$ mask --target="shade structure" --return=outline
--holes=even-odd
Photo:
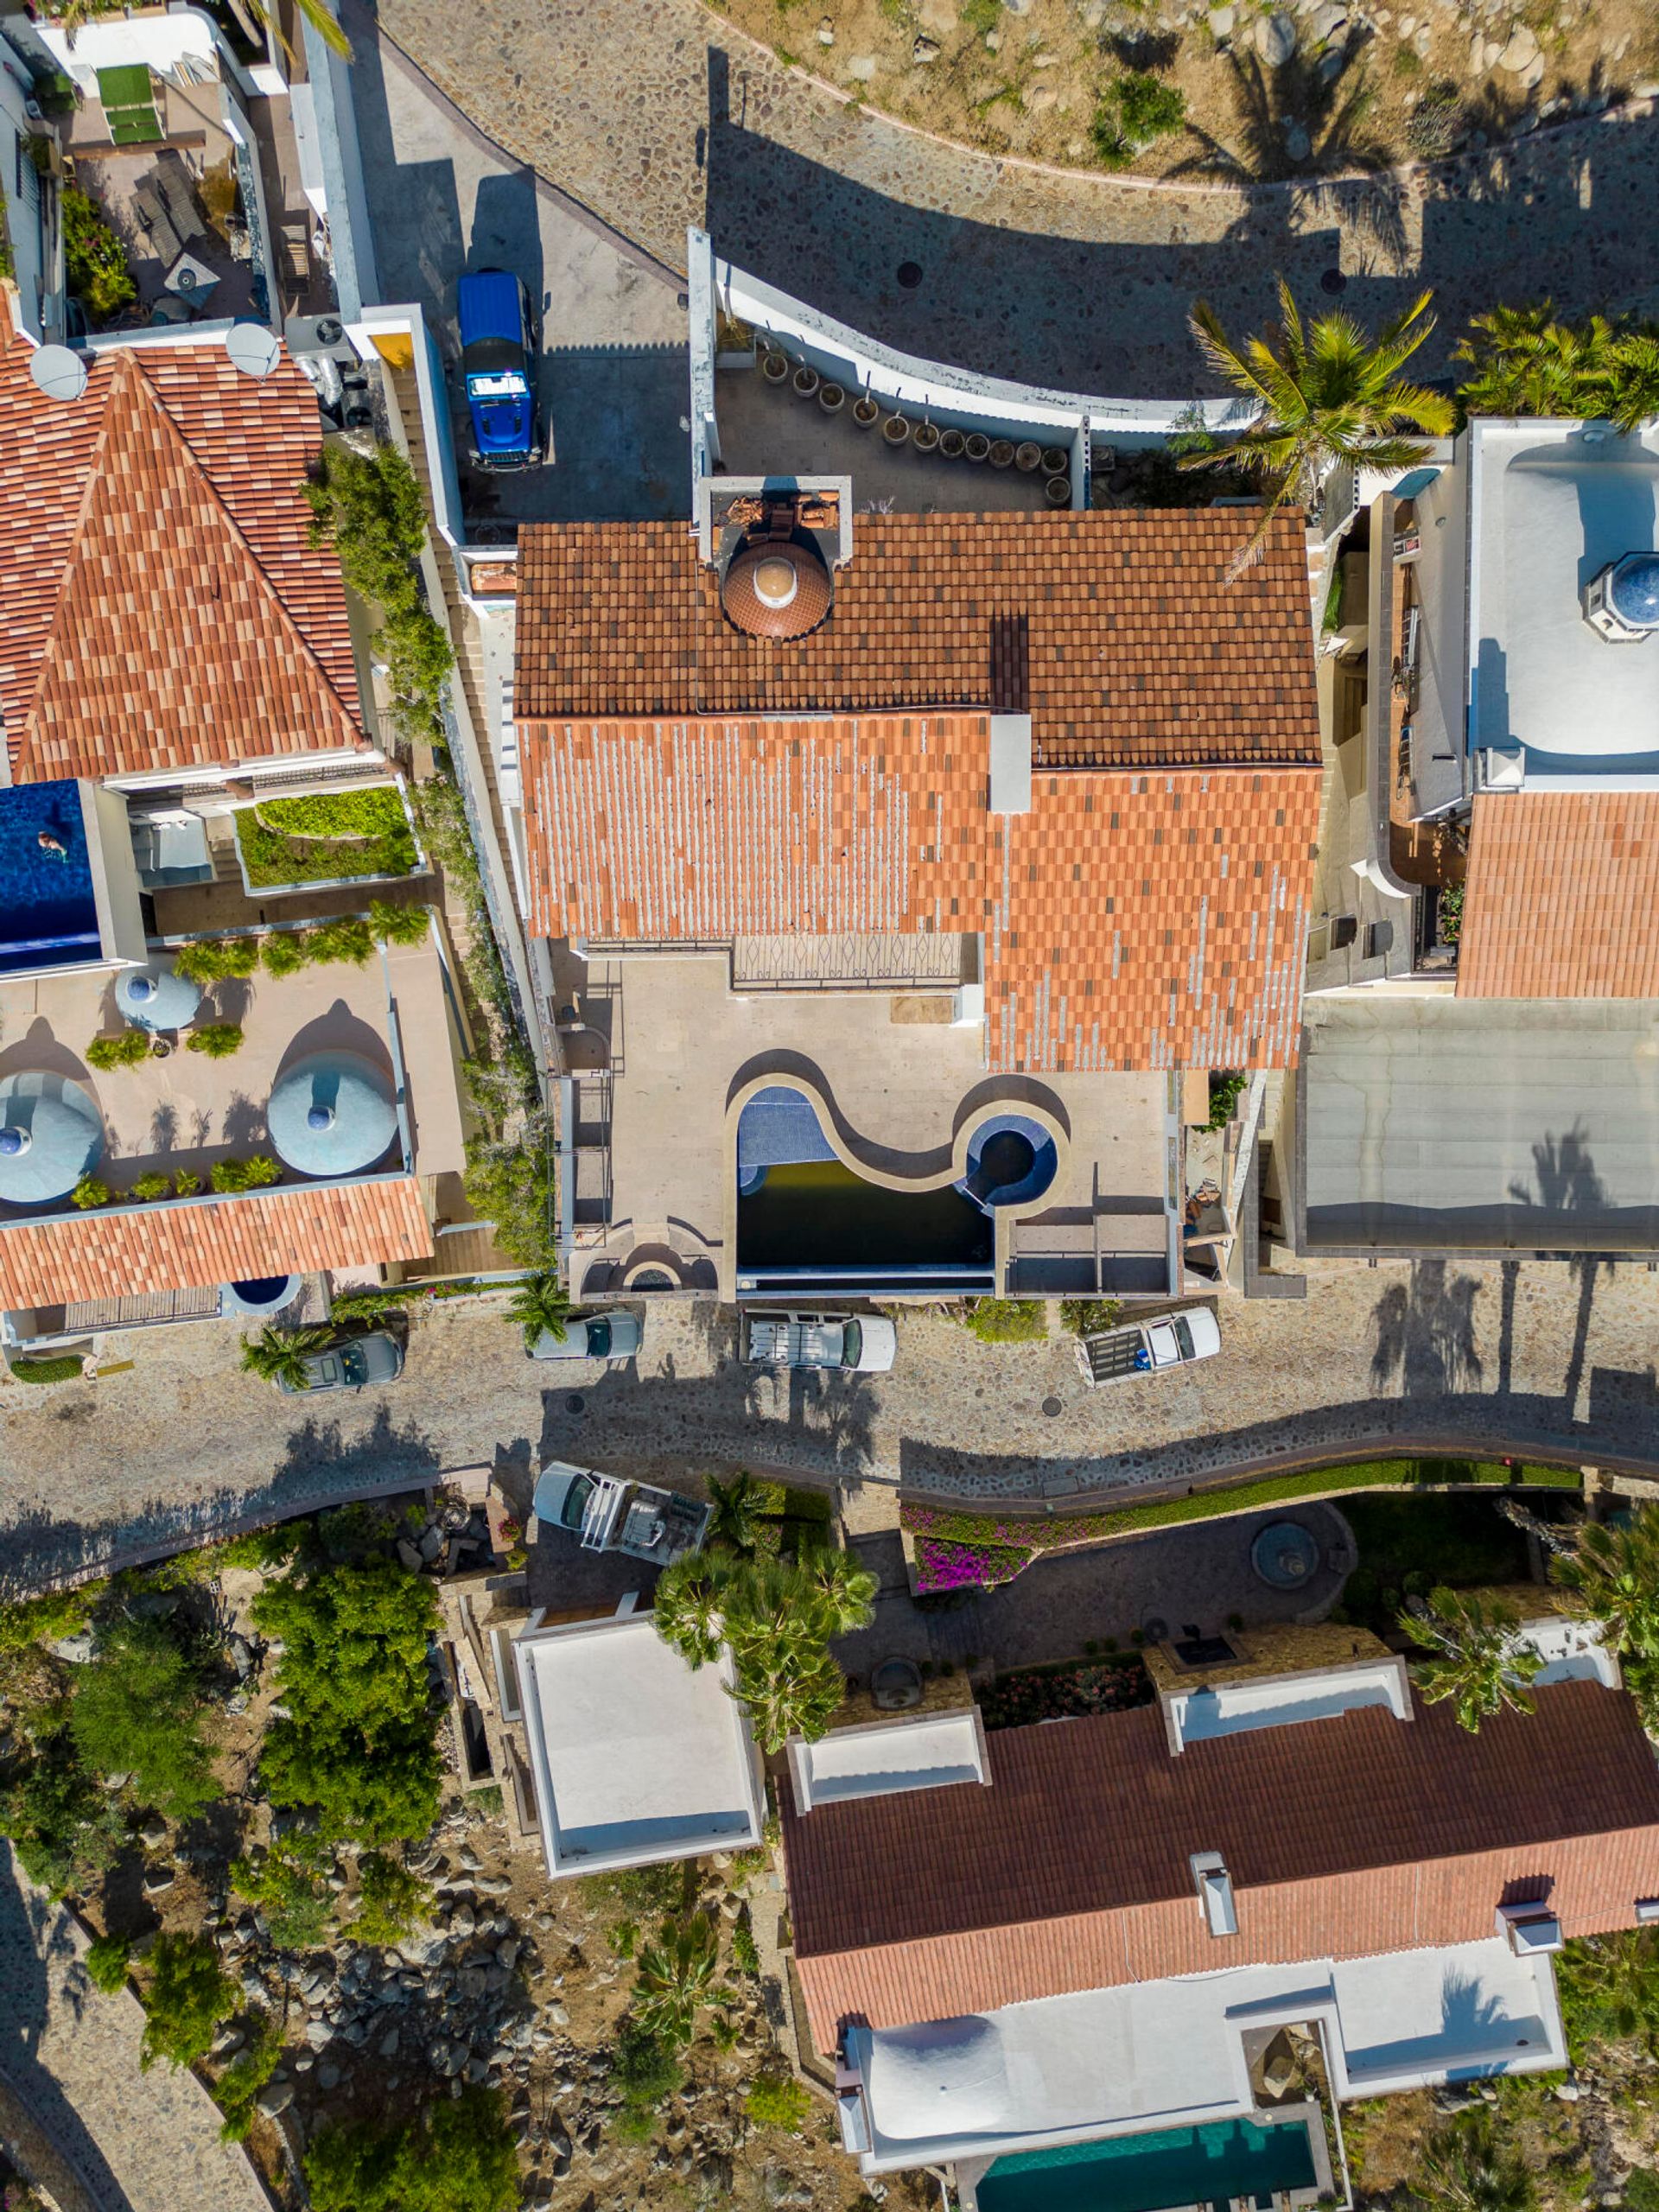
[[[299,1173],[315,1177],[336,1177],[360,1172],[378,1163],[391,1144],[398,1127],[390,1079],[365,1058],[336,1050],[306,1056],[280,1077],[268,1103],[267,1117],[271,1143],[284,1163]]]
[[[22,1206],[42,1205],[66,1197],[101,1158],[105,1145],[102,1119],[96,1100],[86,1087],[68,1077],[27,1071],[0,1081],[0,1204]]]
[[[201,1002],[200,988],[164,963],[154,963],[124,971],[118,977],[115,992],[118,1009],[130,1022],[149,1030],[182,1029],[193,1021]]]

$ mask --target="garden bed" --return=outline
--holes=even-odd
[[[1128,1710],[1152,1702],[1154,1694],[1148,1673],[1138,1656],[1127,1656],[1020,1670],[1000,1677],[979,1694],[978,1701],[987,1731],[1055,1719]]]
[[[401,789],[394,785],[380,785],[288,798],[268,799],[236,813],[236,840],[245,881],[249,893],[305,889],[320,883],[381,880],[414,874],[424,865]]]

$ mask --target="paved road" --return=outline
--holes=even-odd
[[[137,1999],[126,1991],[107,1997],[95,1992],[83,1968],[86,1939],[71,1916],[29,1883],[0,1839],[0,2122],[67,2212],[269,2212],[269,2202],[242,2148],[219,2141],[219,2114],[194,2075],[159,2064],[145,2075],[137,2063],[144,2017]]]
[[[116,1553],[167,1547],[247,1520],[298,1511],[322,1497],[430,1479],[443,1470],[489,1461],[525,1477],[538,1457],[561,1456],[690,1485],[702,1471],[764,1465],[944,1495],[1055,1500],[1196,1479],[1287,1456],[1355,1455],[1370,1444],[1506,1446],[1544,1458],[1659,1463],[1659,1279],[1642,1267],[1470,1266],[1430,1261],[1314,1278],[1306,1304],[1228,1304],[1221,1356],[1183,1374],[1091,1393],[1078,1378],[1070,1345],[982,1347],[941,1313],[906,1316],[893,1375],[830,1382],[744,1369],[733,1357],[734,1316],[709,1306],[652,1311],[639,1368],[548,1370],[524,1359],[497,1308],[467,1300],[439,1306],[415,1324],[404,1379],[343,1404],[283,1398],[237,1370],[238,1332],[218,1323],[133,1333],[121,1344],[133,1367],[92,1383],[0,1388],[0,1587],[25,1586]]]
[[[1202,293],[1240,327],[1270,310],[1272,272],[1282,269],[1305,296],[1335,266],[1349,278],[1345,302],[1367,319],[1391,313],[1426,283],[1437,289],[1443,333],[1421,362],[1433,372],[1471,310],[1550,295],[1568,311],[1659,301],[1645,226],[1631,212],[1646,206],[1659,144],[1659,118],[1586,119],[1426,172],[1311,188],[1148,187],[1114,178],[1041,170],[935,142],[843,103],[789,71],[693,0],[494,0],[482,11],[441,0],[378,0],[381,29],[498,143],[669,267],[683,267],[686,225],[704,224],[721,254],[860,328],[912,351],[1007,377],[1116,396],[1179,395],[1200,387],[1200,369],[1184,328],[1188,302]],[[913,289],[895,279],[905,262],[923,270]]]

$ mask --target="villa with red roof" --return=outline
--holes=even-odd
[[[1188,1072],[1285,1069],[1295,1057],[1321,770],[1305,547],[1300,518],[1277,523],[1261,564],[1228,587],[1237,516],[1216,511],[855,512],[850,479],[705,479],[695,522],[529,525],[519,533],[515,700],[526,899],[533,931],[549,941],[575,1069],[608,1059],[604,1166],[588,1198],[579,1136],[571,1255],[576,1291],[714,1287],[728,1296],[915,1292],[1157,1295],[1182,1288],[1201,1255],[1182,1228],[1178,1153]]]

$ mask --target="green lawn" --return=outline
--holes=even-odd
[[[240,809],[236,817],[237,838],[250,885],[256,888],[412,873],[418,864],[418,853],[400,791],[391,785],[261,802],[258,807]],[[296,843],[295,839],[341,839],[327,846]]]

